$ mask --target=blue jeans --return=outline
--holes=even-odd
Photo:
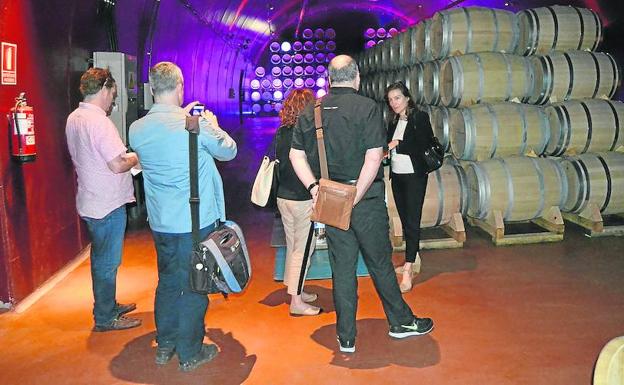
[[[116,288],[116,275],[121,262],[122,251],[127,219],[125,204],[111,212],[103,218],[97,219],[86,217],[81,217],[86,223],[92,241],[91,250],[91,270],[94,301],[94,307],[93,312],[96,325],[108,325],[117,315]]]
[[[156,340],[160,348],[175,348],[181,362],[189,361],[200,351],[205,333],[205,327],[204,320],[208,305],[208,297],[190,291],[190,265],[193,242],[191,233],[165,233],[152,231],[157,253],[158,275],[159,279],[155,299],[155,320],[157,332]],[[200,230],[201,240],[216,227],[212,225]]]

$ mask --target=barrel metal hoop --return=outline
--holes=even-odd
[[[601,74],[600,65],[597,56],[592,52],[588,53],[590,54],[593,60],[596,70],[596,81],[594,91],[592,97],[592,98],[596,98],[598,92],[600,88],[601,82]]]
[[[608,58],[611,64],[613,71],[613,77],[612,86],[611,90],[609,94],[609,98],[612,98],[618,86],[619,80],[619,68],[616,61],[613,58],[609,53],[605,53],[605,54]]]
[[[467,36],[464,54],[466,53],[470,53],[472,50],[473,31],[471,18],[470,13],[466,7],[462,7],[466,17],[467,27]]]
[[[561,189],[560,197],[558,207],[563,207],[568,197],[569,190],[568,181],[562,166],[562,162],[556,161],[552,163],[557,173],[558,178],[560,183]]]
[[[536,54],[539,44],[539,40],[541,32],[541,27],[538,14],[534,9],[528,9],[528,14],[533,17],[528,20],[534,20],[535,26],[529,30],[531,31],[530,38],[532,46],[529,50],[528,55]]]
[[[579,42],[577,48],[577,50],[581,50],[584,42],[585,26],[583,15],[578,7],[572,6],[572,7],[577,13],[579,17],[580,25],[580,37]]]
[[[588,201],[591,195],[591,182],[589,172],[586,165],[585,164],[582,159],[583,158],[578,158],[580,168],[581,168],[583,173],[585,177],[585,184],[586,188],[585,191],[585,195],[581,203],[581,208],[583,208],[585,204],[586,201]]]
[[[542,132],[542,140],[540,144],[540,150],[538,155],[542,155],[546,151],[548,143],[550,139],[551,131],[550,122],[549,124],[548,118],[543,108],[539,106],[536,106],[538,110],[538,114],[540,117],[542,128],[540,131]]]
[[[499,50],[498,44],[499,44],[500,33],[499,29],[500,29],[497,15],[496,11],[492,8],[488,8],[488,10],[492,13],[495,29],[495,35],[494,46],[492,47],[492,51],[498,52]],[[506,51],[511,53],[513,51]]]
[[[479,76],[478,79],[478,96],[476,99],[476,103],[480,103],[482,99],[484,90],[484,85],[485,75],[482,62],[480,57],[479,54],[475,54]]]
[[[582,170],[586,170],[586,168],[581,166],[582,161],[580,159],[570,159],[569,161],[573,168],[579,180],[578,193],[577,199],[570,211],[576,213],[582,208],[588,194],[587,192],[588,184],[588,175]]]
[[[559,153],[557,155],[563,154],[570,146],[572,129],[572,124],[569,112],[566,106],[563,103],[560,107],[562,112],[563,112],[566,130],[564,132],[565,138]]]
[[[521,146],[519,150],[519,154],[525,154],[526,150],[528,146],[528,131],[527,112],[527,108],[521,104],[517,104],[516,109],[520,112],[522,123],[522,129]]]
[[[489,159],[494,157],[498,147],[499,128],[498,119],[496,112],[493,108],[489,103],[485,105],[490,113],[492,125],[492,141],[490,146],[490,150]]]
[[[588,126],[587,137],[586,142],[584,148],[582,152],[583,153],[587,152],[592,140],[592,133],[593,125],[592,116],[590,111],[587,105],[584,101],[581,101],[580,104],[586,113]]]
[[[504,214],[504,219],[508,220],[510,217],[513,209],[514,203],[513,199],[514,195],[514,187],[511,173],[504,159],[502,158],[496,158],[501,164],[504,172],[506,176],[507,182],[508,202],[506,210]]]
[[[459,58],[456,57],[449,58],[453,75],[453,96],[452,98],[455,103],[450,103],[449,106],[452,107],[456,107],[460,105],[463,98],[464,86],[463,66]],[[454,79],[457,74],[458,79]]]
[[[482,219],[486,217],[488,212],[490,212],[491,198],[491,189],[489,177],[486,170],[482,170],[478,163],[475,162],[470,165],[473,169],[477,178],[477,186],[479,194],[479,200],[477,218]]]
[[[466,214],[467,204],[468,195],[466,190],[467,186],[467,178],[464,170],[461,166],[457,165],[453,165],[458,178],[458,180],[460,191],[460,209],[459,211],[462,216]]]
[[[554,29],[553,40],[551,44],[551,49],[549,50],[553,51],[557,48],[556,47],[558,40],[558,19],[557,15],[555,11],[551,6],[546,6],[548,7],[545,7],[550,13],[552,17],[554,25]]]
[[[550,56],[543,56],[541,62],[544,75],[542,80],[543,84],[543,91],[540,95],[540,97],[537,102],[537,104],[543,104],[548,102],[553,92],[555,83],[554,78],[554,64]]]
[[[507,74],[506,96],[503,99],[507,101],[511,99],[513,90],[513,86],[512,75],[513,73],[511,63],[509,59],[510,57],[505,54],[502,54],[502,56],[506,66]],[[525,92],[526,96],[527,92]]]
[[[539,195],[540,199],[540,203],[536,212],[533,217],[536,218],[541,216],[545,207],[546,193],[546,189],[543,170],[542,170],[537,159],[532,157],[528,157],[533,163],[538,177],[540,193]],[[544,159],[543,162],[549,162]]]
[[[607,190],[605,200],[599,211],[604,212],[610,202],[611,195],[612,189],[612,179],[609,168],[605,160],[602,156],[597,154],[596,156],[602,165],[605,171],[605,173],[607,184]]]
[[[476,135],[474,132],[476,129],[473,118],[472,109],[470,108],[465,108],[460,111],[463,117],[464,123],[464,131],[465,135],[463,156],[462,159],[470,160],[473,159],[476,144],[475,141]]]
[[[605,101],[610,108],[613,114],[614,118],[614,138],[611,146],[609,150],[610,151],[614,151],[619,139],[620,124],[619,117],[618,113],[613,104],[610,100]]]
[[[557,116],[560,126],[559,132],[559,136],[556,144],[553,150],[548,154],[554,156],[558,156],[562,154],[565,150],[565,133],[569,130],[562,108],[564,106],[558,106],[554,105],[549,108],[553,108]]]
[[[594,43],[591,49],[591,51],[595,51],[602,38],[602,25],[600,19],[598,15],[595,11],[591,10],[590,11],[594,18],[596,26],[596,30],[595,39]]]
[[[571,58],[567,52],[564,52],[563,55],[567,63],[569,75],[568,89],[563,99],[568,100],[573,91],[574,85],[574,66],[572,62]],[[553,85],[554,83],[554,78],[553,80]],[[553,71],[554,75],[555,71]]]

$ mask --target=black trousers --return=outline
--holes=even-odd
[[[406,244],[405,258],[406,262],[414,262],[419,249],[422,211],[427,184],[428,179],[427,175],[419,175],[414,173],[408,174],[398,174],[392,173],[391,178],[392,189],[398,213],[401,221]]]
[[[393,326],[410,324],[415,316],[401,295],[393,265],[391,260],[392,250],[389,238],[389,228],[387,211],[383,196],[384,192],[384,181],[375,181],[371,187],[366,197],[355,206],[352,213],[350,229],[345,231],[330,226],[326,227],[330,264],[332,269],[333,295],[337,316],[337,335],[344,339],[352,339],[356,337],[357,288],[358,284],[356,274],[358,251],[360,249],[376,290],[381,300],[389,324]]]

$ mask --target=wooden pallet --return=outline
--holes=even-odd
[[[563,241],[564,225],[561,213],[558,207],[554,206],[545,212],[544,216],[523,223],[530,222],[547,231],[544,232],[534,232],[515,234],[505,234],[505,228],[515,224],[505,224],[500,210],[494,210],[487,218],[483,220],[472,218],[468,219],[469,224],[479,228],[491,235],[493,243],[497,246],[538,243]]]
[[[453,214],[450,222],[439,227],[450,237],[446,238],[424,239],[420,239],[420,249],[435,249],[462,248],[466,238],[464,223],[460,213]],[[402,225],[398,215],[392,217],[390,221],[391,241],[394,251],[405,251],[405,242],[403,238]],[[420,231],[427,231],[426,227]]]
[[[604,223],[605,219],[601,213],[599,208],[595,203],[591,202],[586,205],[584,210],[577,214],[573,213],[563,213],[563,218],[568,221],[580,226],[586,230],[586,235],[589,237],[617,236],[624,236],[624,225],[620,224],[614,225],[608,225]],[[611,216],[615,217],[624,218],[624,214],[614,214]]]

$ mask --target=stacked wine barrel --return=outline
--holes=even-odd
[[[428,111],[434,132],[447,151],[463,163],[466,176],[467,216],[484,219],[494,210],[502,212],[504,221],[524,221],[541,217],[550,207],[557,206],[563,211],[579,213],[592,201],[605,213],[624,213],[624,154],[617,152],[624,149],[624,102],[611,100],[621,82],[619,67],[611,55],[596,51],[602,38],[602,27],[598,15],[590,9],[567,6],[550,6],[523,10],[515,14],[506,10],[477,7],[459,7],[439,12],[360,56],[361,93],[378,101],[384,111],[389,110],[384,100],[386,86],[396,81],[404,82],[416,103]]]

